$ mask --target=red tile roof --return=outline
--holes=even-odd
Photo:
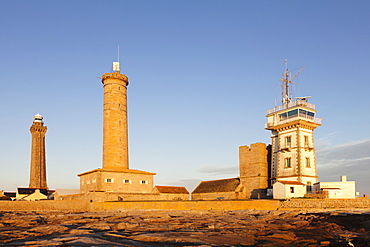
[[[189,193],[185,187],[169,186],[155,186],[155,188],[157,188],[160,193],[164,193],[181,194],[189,194]]]
[[[280,180],[277,182],[280,182],[284,184],[291,185],[306,185],[304,183],[297,181],[284,181]]]

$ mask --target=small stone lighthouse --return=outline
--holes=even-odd
[[[85,194],[93,192],[126,193],[151,193],[154,185],[154,173],[137,170],[129,168],[128,141],[127,100],[127,87],[129,83],[126,75],[120,73],[120,66],[118,62],[113,62],[113,71],[109,73],[105,73],[102,77],[102,81],[104,89],[103,116],[103,143],[102,168],[96,169],[79,174],[80,180],[80,193]]]
[[[43,122],[43,118],[40,114],[34,115],[34,120],[32,126],[30,127],[30,131],[32,135],[31,159],[30,170],[30,179],[29,188],[48,189],[46,178],[46,166],[45,143],[45,136],[47,129]]]

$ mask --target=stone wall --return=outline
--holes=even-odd
[[[89,193],[82,194],[64,195],[55,197],[55,200],[85,200],[91,202],[117,201],[139,201],[160,200],[189,200],[189,194],[175,194],[163,193],[159,194],[151,193],[125,193],[103,192],[87,192]]]
[[[54,211],[77,212],[117,211],[126,210],[206,210],[277,210],[279,205],[279,201],[269,200],[230,200],[208,201],[125,201],[103,202],[92,202],[77,200],[69,201],[67,201],[0,201],[0,211]]]
[[[90,209],[95,212],[98,211],[117,211],[130,209],[131,210],[135,209],[162,210],[277,210],[279,205],[279,201],[273,200],[219,200],[217,201],[154,201],[122,202],[102,202],[92,203]]]
[[[355,199],[292,199],[284,201],[281,201],[280,204],[279,208],[282,209],[323,209],[346,208],[369,208],[370,210],[370,200],[367,198],[357,198]]]
[[[88,211],[88,207],[89,205],[87,201],[76,200],[74,201],[64,201],[44,200],[39,201],[0,201],[0,211],[58,211],[79,212],[83,212]]]
[[[84,200],[76,200],[54,201],[50,200],[40,201],[0,201],[0,211],[53,211],[76,212],[118,211],[125,210],[291,210],[314,209],[318,210],[323,209],[353,209],[355,208],[370,209],[370,200],[367,198],[357,198],[355,199],[291,199],[286,201],[272,200],[228,200],[206,201],[122,201],[100,202],[91,202]]]
[[[219,199],[228,200],[239,199],[239,195],[237,192],[231,191],[233,192],[224,192],[206,193],[192,193],[191,196],[192,200],[215,200]]]

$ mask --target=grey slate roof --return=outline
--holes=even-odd
[[[36,188],[17,188],[18,194],[29,194],[27,195],[33,194],[36,190]],[[48,190],[46,189],[40,189],[40,193],[41,193],[47,196],[48,194]]]
[[[215,180],[207,181],[203,181],[196,187],[192,193],[192,194],[197,193],[206,193],[225,192],[234,192],[239,185],[240,183],[240,179],[238,178],[231,178],[229,179]]]

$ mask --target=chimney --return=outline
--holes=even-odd
[[[347,182],[347,176],[342,175],[341,177],[340,175],[340,181],[343,182]]]

